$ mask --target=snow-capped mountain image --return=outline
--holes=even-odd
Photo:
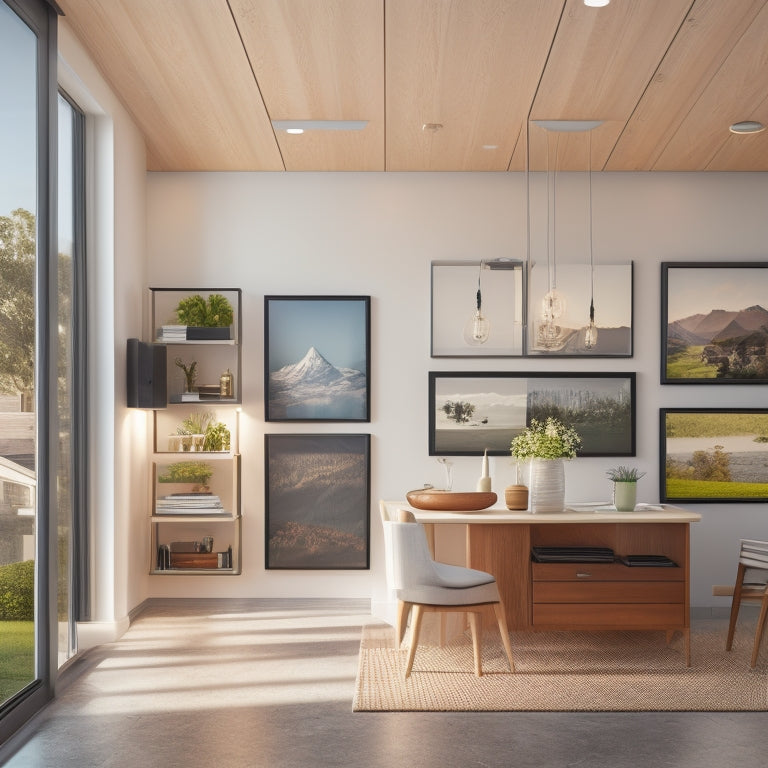
[[[283,367],[269,374],[269,390],[270,412],[274,419],[365,419],[367,411],[366,397],[367,381],[365,373],[353,368],[337,367],[328,361],[313,345],[300,361]]]

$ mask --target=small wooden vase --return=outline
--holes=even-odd
[[[526,510],[528,506],[528,488],[523,485],[510,485],[505,490],[505,501],[506,505],[509,510]]]

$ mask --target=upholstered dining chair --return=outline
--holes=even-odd
[[[430,553],[424,529],[409,510],[399,510],[397,521],[388,519],[382,504],[382,520],[384,527],[388,578],[398,600],[395,634],[396,648],[402,643],[408,618],[411,613],[411,635],[405,674],[406,679],[410,677],[418,644],[422,618],[425,612],[464,612],[468,614],[473,646],[474,669],[476,676],[482,676],[481,646],[482,614],[489,606],[493,607],[511,672],[515,671],[505,612],[494,577],[488,573],[465,567],[450,565],[434,561]]]
[[[726,646],[727,651],[731,650],[734,633],[740,606],[742,601],[760,601],[761,607],[758,619],[750,667],[756,666],[762,636],[768,616],[768,542],[763,541],[743,539],[740,543],[740,553],[730,615],[730,620]]]

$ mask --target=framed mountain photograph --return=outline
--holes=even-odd
[[[715,384],[768,384],[768,262],[668,262],[661,264],[662,307],[661,312],[661,384]]]
[[[370,296],[266,296],[264,307],[265,345],[265,421],[302,422],[370,422]]]

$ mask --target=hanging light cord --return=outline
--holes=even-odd
[[[590,261],[590,290],[591,294],[590,309],[590,320],[594,322],[594,268],[593,245],[593,216],[592,193],[592,176],[591,157],[592,135],[590,130],[588,137],[588,182],[589,204],[589,239]]]
[[[482,300],[481,295],[481,275],[483,266],[483,262],[481,259],[478,274],[478,286],[477,288],[476,301],[478,313],[481,309],[481,304]]]

